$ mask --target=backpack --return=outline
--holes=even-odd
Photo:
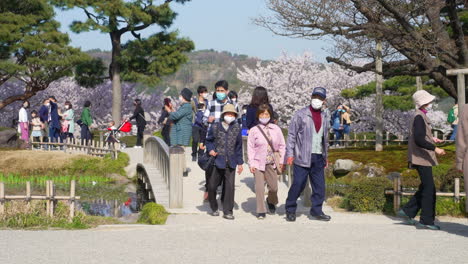
[[[448,115],[447,120],[448,123],[452,124],[456,119],[454,111],[454,108],[453,108],[449,111]]]

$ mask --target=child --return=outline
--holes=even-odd
[[[115,123],[116,122],[112,121],[108,124],[108,126],[107,130],[110,131],[108,136],[106,140],[106,142],[110,143],[114,143],[117,142],[116,135],[116,134],[118,131],[116,127],[115,128]]]
[[[203,117],[205,110],[205,104],[203,103],[199,103],[198,106],[197,112],[195,118],[194,126],[196,126],[200,129],[197,130],[199,140],[198,149],[198,154],[197,154],[199,158],[202,157],[202,156],[206,149],[206,145],[205,140],[206,142],[207,128],[203,122]],[[212,173],[212,167],[205,169],[205,186],[204,200],[205,202],[208,198],[208,185],[209,179]]]
[[[31,138],[31,142],[34,143],[35,141],[38,142],[42,143],[43,136],[42,132],[44,125],[41,121],[37,111],[35,110],[34,109],[31,113],[32,120],[31,121],[32,129]]]
[[[213,124],[209,130],[206,140],[206,145],[209,155],[216,157],[214,164],[213,173],[210,178],[208,184],[208,197],[213,216],[219,216],[218,205],[216,198],[216,190],[223,179],[224,181],[224,199],[222,199],[224,213],[223,218],[233,221],[234,193],[236,166],[238,170],[238,174],[242,174],[243,168],[242,141],[241,128],[236,121],[238,114],[233,104],[226,104],[221,115],[221,122]]]

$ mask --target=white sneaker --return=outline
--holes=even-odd
[[[138,149],[142,148],[142,146],[135,146],[134,148]]]

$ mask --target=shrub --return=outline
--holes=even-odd
[[[463,196],[457,204],[452,197],[437,197],[436,206],[436,215],[448,215],[458,217],[463,217],[468,215],[465,211],[465,199]]]
[[[382,212],[385,206],[386,200],[385,189],[391,187],[391,182],[386,178],[367,178],[369,179],[364,179],[354,184],[346,194],[342,204],[346,209],[359,212]]]
[[[165,224],[166,221],[169,214],[162,205],[157,204],[152,202],[151,202],[144,205],[137,223],[142,223],[154,225],[160,225]]]

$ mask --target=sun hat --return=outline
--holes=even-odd
[[[414,93],[412,97],[415,104],[418,109],[422,107],[422,106],[430,103],[434,101],[436,97],[424,90],[419,90]]]
[[[223,109],[222,115],[224,115],[226,113],[233,113],[237,115],[235,116],[238,116],[238,112],[236,110],[234,105],[232,104],[226,104]]]

